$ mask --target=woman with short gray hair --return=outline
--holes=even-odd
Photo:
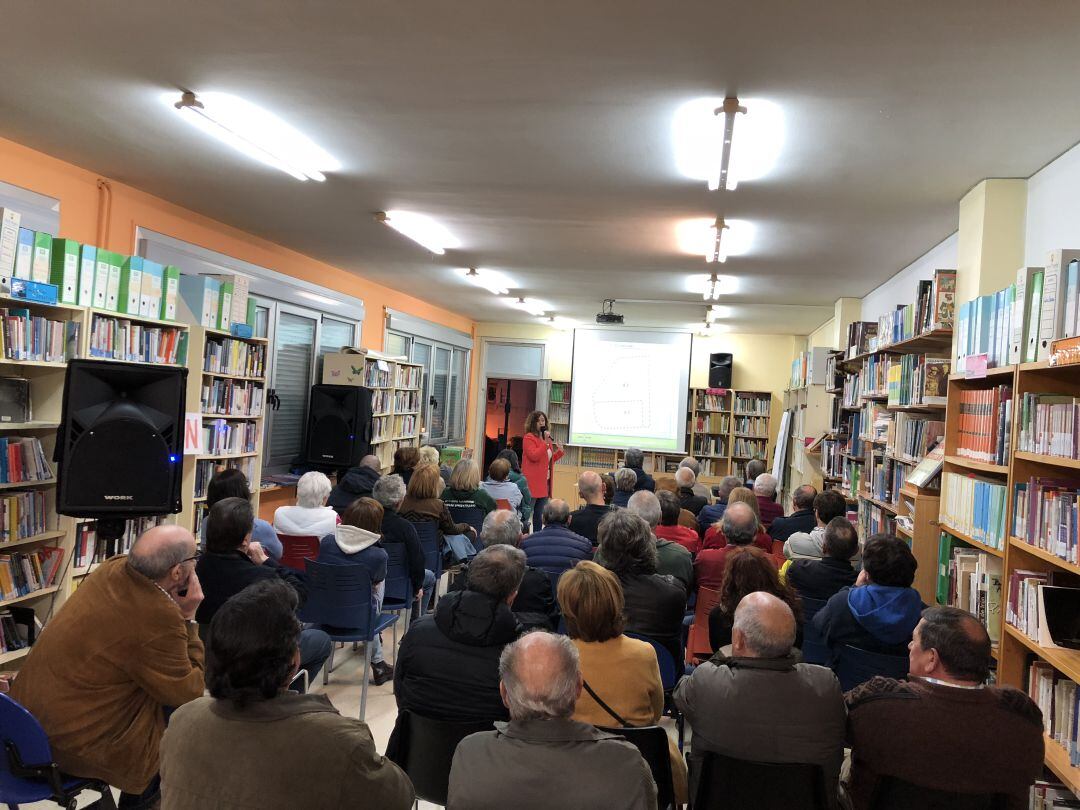
[[[300,477],[296,485],[296,505],[278,507],[274,513],[273,526],[275,531],[285,535],[322,537],[333,532],[336,525],[339,521],[337,512],[326,504],[333,486],[324,472],[310,471]]]

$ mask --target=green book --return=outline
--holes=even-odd
[[[179,293],[179,286],[180,272],[178,267],[171,265],[166,265],[163,270],[161,298],[161,311],[159,317],[164,320],[175,321],[177,317],[177,300]]]
[[[120,254],[111,252],[107,254],[108,262],[108,271],[105,301],[105,308],[112,312],[120,312],[119,299],[119,291],[122,267],[124,257]]]
[[[49,282],[58,287],[58,302],[69,304],[78,304],[78,285],[80,250],[80,244],[74,240],[64,239],[54,239],[51,247],[52,255]]]
[[[143,258],[136,256],[124,258],[120,272],[117,311],[123,314],[135,316],[140,316],[141,289],[143,270]]]
[[[96,273],[97,253],[96,247],[88,245],[82,245],[80,254],[79,287],[77,305],[84,307],[89,307],[93,305],[94,282]]]
[[[246,323],[254,329],[256,322],[256,299],[249,296],[247,303],[246,314]]]
[[[949,533],[941,532],[939,541],[938,570],[936,584],[936,602],[941,605],[949,605],[950,585],[949,569],[955,540]]]
[[[234,287],[234,283],[230,281],[220,282],[220,288],[218,298],[218,308],[216,319],[217,328],[226,331],[230,329],[231,322],[232,302]]]
[[[1032,273],[1030,280],[1030,294],[1028,298],[1029,308],[1028,312],[1027,339],[1024,357],[1024,362],[1034,362],[1038,356],[1040,318],[1042,307],[1043,270],[1039,269]]]
[[[96,252],[94,281],[93,282],[92,304],[94,308],[103,310],[107,308],[108,290],[111,263],[113,254],[109,251],[99,248]]]
[[[53,236],[45,232],[35,232],[30,279],[36,282],[49,283],[51,271],[51,260]]]

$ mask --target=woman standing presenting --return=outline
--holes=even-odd
[[[537,531],[542,527],[542,508],[551,495],[550,483],[552,474],[552,464],[564,455],[562,443],[552,441],[548,425],[548,420],[545,413],[535,410],[526,417],[523,444],[522,473],[525,477],[534,499],[534,504],[532,516],[533,530]]]

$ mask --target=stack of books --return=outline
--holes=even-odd
[[[923,355],[904,355],[890,360],[888,368],[888,406],[893,407],[924,405],[944,405],[947,401],[947,386],[950,369],[950,360],[946,358],[936,358]]]
[[[206,454],[233,455],[243,453],[255,452],[257,448],[258,436],[258,427],[256,423],[250,422],[242,422],[220,419],[203,421],[203,446]]]
[[[1014,493],[1013,535],[1070,563],[1079,564],[1078,547],[1078,507],[1080,503],[1080,480],[1066,480],[1031,477],[1026,483],[1015,483]]]
[[[46,481],[53,479],[53,473],[47,462],[45,454],[40,441],[34,437],[12,437],[0,437],[0,483],[16,483],[28,481]]]
[[[32,314],[27,308],[0,308],[0,355],[9,360],[65,362],[77,355],[79,324],[75,321],[53,320],[37,314]]]
[[[943,439],[945,431],[945,422],[931,417],[906,413],[897,413],[893,422],[893,429],[887,440],[888,451],[893,455],[906,461],[916,461],[926,455],[927,451]]]
[[[919,280],[917,300],[914,304],[899,306],[892,312],[879,317],[877,325],[876,348],[883,348],[912,338],[929,331],[952,328],[956,282],[956,270],[937,269],[932,280]]]
[[[1045,733],[1055,742],[1064,747],[1069,754],[1070,764],[1074,768],[1080,765],[1080,688],[1074,680],[1058,672],[1050,663],[1035,661],[1031,664],[1028,683],[1028,694],[1042,711]],[[1072,798],[1072,802],[1050,805],[1054,807],[1077,807],[1075,797],[1070,794],[1065,798]]]
[[[95,314],[91,322],[89,353],[91,357],[125,361],[170,365],[177,365],[183,334],[181,329],[173,327],[152,327],[122,318],[106,317]]]
[[[5,600],[11,599],[50,587],[56,583],[57,577],[63,558],[63,549],[53,546],[41,546],[31,551],[0,555],[0,596]]]
[[[959,412],[959,426],[957,440],[957,455],[985,463],[1003,465],[1007,463],[1011,448],[1011,417],[1013,400],[1011,385],[1000,385],[989,389],[961,391],[958,398]]]
[[[942,494],[940,507],[941,519],[944,524],[994,549],[1003,549],[1005,543],[1006,487],[1003,482],[945,471],[942,475]]]
[[[874,322],[860,321],[848,324],[847,340],[845,351],[845,358],[850,359],[860,355],[865,354],[873,349],[874,341],[877,335],[878,324]]]
[[[47,495],[43,490],[7,492],[0,498],[0,544],[35,536],[48,530]]]
[[[204,382],[201,388],[201,409],[203,413],[237,416],[256,417],[262,413],[264,391],[262,385],[249,381],[238,381],[229,379],[203,378]]]
[[[231,338],[219,338],[207,336],[204,352],[204,371],[237,376],[261,377],[265,374],[266,344],[259,343],[255,344]]]
[[[949,534],[942,533],[939,545],[939,571],[937,583],[937,598],[939,602],[966,610],[979,618],[987,628],[992,643],[997,644],[1000,639],[1001,631],[1003,588],[1002,558],[957,543]]]
[[[1017,450],[1072,459],[1080,458],[1080,432],[1076,429],[1080,421],[1080,397],[1047,393],[1024,393],[1019,404]]]

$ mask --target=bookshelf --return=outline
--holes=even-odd
[[[392,433],[392,452],[402,447],[420,447],[421,429],[420,404],[422,365],[403,361],[394,361],[394,385],[391,393],[393,418]]]
[[[394,453],[401,447],[408,446],[419,447],[421,428],[421,382],[422,366],[369,351],[364,357],[363,385],[372,390],[372,429],[371,452],[379,458],[382,471],[387,473],[392,466]]]
[[[234,467],[243,470],[252,490],[252,503],[257,515],[262,465],[265,411],[265,389],[269,342],[264,338],[239,338],[225,331],[202,326],[182,327],[187,331],[191,368],[188,375],[186,393],[187,411],[200,413],[202,422],[202,453],[184,455],[182,485],[182,512],[177,517],[177,523],[186,527],[198,536],[205,510],[206,487],[212,475],[223,468]]]
[[[791,429],[786,467],[781,485],[783,493],[782,500],[788,512],[792,511],[791,495],[801,485],[810,485],[820,491],[826,483],[822,463],[822,453],[820,445],[815,451],[808,450],[807,440],[817,440],[829,431],[830,425],[832,394],[828,393],[824,384],[809,383],[803,386],[786,390],[784,394],[784,410],[791,412]]]

